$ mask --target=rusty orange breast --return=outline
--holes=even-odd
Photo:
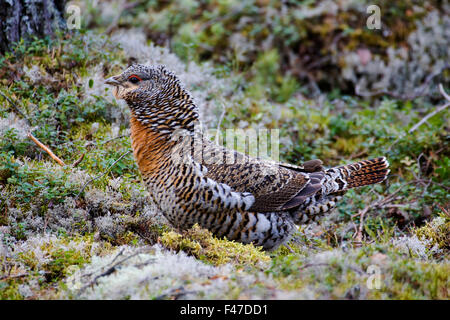
[[[131,127],[131,133],[132,145],[134,157],[142,174],[158,174],[160,168],[168,158],[169,151],[167,152],[170,147],[170,143],[160,134],[149,129],[134,117],[132,116],[130,121]]]

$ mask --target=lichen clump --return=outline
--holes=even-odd
[[[435,246],[442,250],[450,250],[450,216],[442,213],[437,217],[432,220],[433,221],[428,222],[423,226],[415,230],[415,233],[419,239],[424,240],[429,240],[431,241],[430,245]]]

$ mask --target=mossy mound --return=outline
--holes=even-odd
[[[196,225],[181,234],[172,231],[163,233],[160,239],[162,245],[169,249],[176,251],[176,252],[183,251],[190,255],[192,255],[201,260],[217,266],[222,264],[231,263],[242,266],[249,265],[262,265],[272,260],[260,247],[256,247],[251,244],[246,245],[241,243],[224,239],[219,239],[213,236],[211,232]]]
[[[450,248],[450,216],[446,213],[440,213],[440,215],[432,220],[428,222],[423,226],[419,228],[414,230],[414,232],[420,240],[427,240],[430,242],[429,246],[437,246],[440,250],[449,252]]]

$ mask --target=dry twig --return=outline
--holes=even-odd
[[[352,218],[358,216],[360,216],[360,221],[359,226],[355,232],[354,236],[352,237],[354,238],[356,243],[361,243],[362,241],[362,233],[364,226],[364,219],[366,214],[371,210],[376,208],[380,208],[392,201],[395,200],[395,197],[402,189],[411,184],[419,182],[418,180],[414,180],[408,182],[404,184],[392,193],[385,197],[373,202],[360,211],[356,214],[352,215]]]
[[[132,254],[116,262],[117,258],[123,254],[123,250],[120,251],[113,260],[110,264],[110,265],[105,271],[98,275],[94,277],[94,279],[90,281],[90,282],[80,289],[78,293],[76,294],[79,296],[89,287],[97,283],[97,280],[102,277],[107,276],[111,274],[115,271],[117,267],[125,262],[130,259],[140,254],[144,253],[149,250],[148,249],[147,247],[144,247],[144,250],[139,250]]]
[[[439,89],[441,93],[447,101],[445,104],[437,108],[433,111],[423,118],[411,128],[408,132],[408,133],[412,133],[430,118],[450,106],[450,97],[445,91],[442,85],[443,84],[439,84]],[[388,151],[390,151],[395,144],[406,135],[403,133],[391,144],[387,150]]]
[[[58,157],[45,145],[41,142],[35,137],[33,136],[31,132],[28,132],[28,137],[34,142],[42,149],[48,153],[52,159],[53,159],[59,164],[62,166],[65,166],[65,163]]]
[[[408,133],[412,133],[430,118],[450,106],[450,96],[445,92],[443,87],[442,84],[439,84],[439,89],[441,93],[447,101],[447,103],[443,105],[438,107],[433,111],[428,114],[423,118],[408,131]]]
[[[83,160],[86,153],[86,152],[82,154],[72,165],[73,169],[74,168]]]

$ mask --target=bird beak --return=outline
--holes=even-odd
[[[119,86],[120,84],[120,82],[116,80],[114,76],[112,77],[111,77],[105,80],[105,83],[110,85]]]

